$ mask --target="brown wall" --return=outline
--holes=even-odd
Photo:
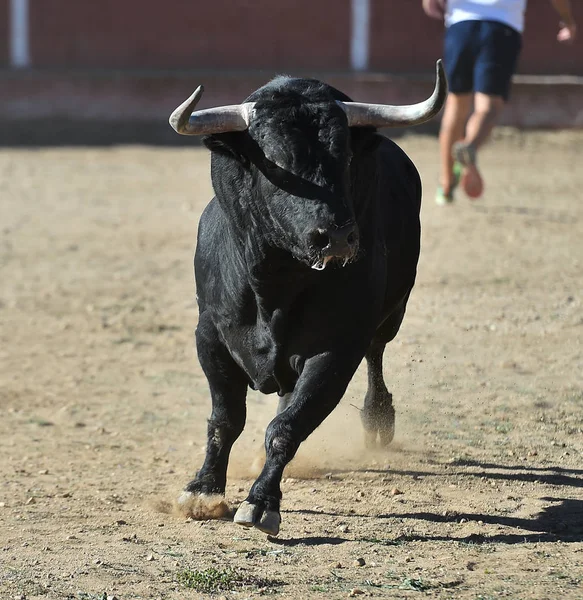
[[[560,74],[583,75],[583,0],[571,0],[572,11],[579,26],[577,41],[572,45],[560,44],[556,38],[559,28],[559,18],[553,9],[549,0],[529,0],[530,7],[526,14],[526,24],[521,61],[519,65],[519,72],[526,74]]]
[[[188,0],[101,0],[97,2],[82,2],[78,0],[53,0],[34,3],[31,18],[32,55],[35,66],[193,68],[231,68],[235,69],[282,68],[345,68],[348,62],[349,3],[335,0],[295,0],[274,2],[267,0],[219,0],[199,2]]]
[[[30,26],[32,62],[34,67],[91,68],[164,68],[302,71],[307,70],[350,70],[350,0],[157,0],[30,0]],[[442,54],[443,24],[426,17],[421,9],[421,0],[371,0],[370,70],[395,73],[432,73],[434,60]],[[583,0],[572,0],[573,9],[580,26],[580,34],[575,46],[562,46],[557,42],[558,20],[548,0],[530,0],[527,12],[527,25],[519,72],[530,74],[562,74],[583,75]],[[0,0],[0,66],[8,64],[7,0]]]
[[[9,28],[8,20],[9,16],[8,13],[8,4],[9,0],[0,0],[0,66],[8,64],[9,60],[8,35],[8,26]]]
[[[371,25],[370,70],[409,73],[428,72],[437,58],[442,55],[443,23],[424,16],[420,0],[371,0]],[[573,45],[561,45],[556,38],[559,28],[559,19],[549,0],[530,0],[527,10],[522,52],[518,72],[524,74],[560,74],[583,75],[583,4],[583,0],[572,0],[571,4],[575,18],[579,25],[579,36]]]

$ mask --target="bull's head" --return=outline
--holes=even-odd
[[[213,184],[220,201],[225,202],[224,196],[250,193],[248,198],[238,198],[237,202],[252,203],[247,208],[254,213],[254,222],[266,222],[267,237],[272,244],[290,252],[296,257],[316,269],[323,269],[331,259],[339,259],[344,265],[356,255],[358,248],[358,231],[350,189],[349,168],[352,150],[350,128],[402,127],[421,124],[437,114],[445,101],[447,86],[442,64],[438,60],[436,86],[430,98],[418,104],[407,106],[378,105],[344,101],[334,98],[333,89],[316,82],[306,87],[306,80],[278,80],[286,84],[278,86],[276,80],[251,96],[248,102],[193,112],[203,93],[202,85],[171,114],[169,121],[174,130],[183,135],[210,135],[208,145],[214,150],[229,147],[228,160],[239,162],[236,175],[229,179],[225,174],[228,169],[213,170]]]

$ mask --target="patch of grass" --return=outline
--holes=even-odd
[[[426,591],[434,587],[433,585],[424,581],[420,579],[409,578],[405,578],[398,587],[398,589],[407,590],[417,591],[422,592]]]
[[[275,580],[269,580],[245,574],[233,569],[223,569],[207,568],[209,569],[197,570],[185,569],[176,573],[176,580],[185,587],[199,592],[208,594],[231,591],[247,587],[268,588],[282,585],[283,582]]]
[[[317,592],[326,593],[328,592],[328,588],[324,587],[326,586],[316,585],[314,585],[310,587],[310,591]]]
[[[369,538],[365,537],[358,540],[361,542],[365,542],[382,545],[387,546],[399,546],[403,544],[403,541],[399,539],[389,539]]]
[[[427,581],[420,579],[405,577],[401,579],[402,576],[398,576],[391,572],[387,572],[386,577],[395,581],[400,580],[398,583],[384,585],[383,587],[408,591],[425,592],[438,589],[451,589],[460,585],[463,582],[460,580],[455,580],[447,582],[442,582],[438,581],[434,582]]]
[[[54,423],[43,418],[39,417],[31,417],[28,421],[28,423],[36,425],[40,427],[47,427],[54,426]]]
[[[104,592],[95,594],[91,593],[81,592],[77,592],[77,598],[80,600],[107,600],[108,593]]]
[[[213,568],[202,570],[192,570],[186,569],[177,573],[177,581],[185,587],[196,590],[201,593],[210,593],[224,591],[231,591],[238,583],[237,573],[230,569],[220,570]]]

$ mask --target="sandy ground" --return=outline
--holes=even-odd
[[[275,539],[226,521],[189,521],[166,510],[202,462],[209,403],[206,382],[195,357],[193,333],[197,318],[191,265],[197,220],[211,193],[206,150],[148,148],[0,150],[0,412],[0,599],[191,599],[208,590],[229,599],[272,595],[281,598],[395,598],[532,599],[583,598],[583,291],[583,133],[523,134],[502,130],[481,157],[488,191],[478,203],[460,196],[454,206],[438,207],[433,202],[437,169],[435,138],[407,137],[399,141],[420,168],[426,191],[423,213],[423,246],[418,279],[400,335],[386,350],[385,372],[397,406],[397,436],[388,453],[365,454],[358,414],[366,386],[361,368],[340,406],[304,447],[285,475],[282,534]],[[227,495],[230,504],[243,500],[250,485],[265,425],[275,412],[276,398],[250,393],[247,428],[234,450]]]

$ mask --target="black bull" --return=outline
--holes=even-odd
[[[252,94],[244,104],[192,112],[202,93],[201,88],[172,114],[170,122],[180,134],[207,135],[204,142],[212,152],[211,171],[215,195],[201,216],[195,260],[196,288],[200,314],[196,334],[197,354],[209,384],[212,400],[205,461],[182,497],[225,493],[227,466],[232,445],[245,428],[247,387],[281,396],[277,413],[265,432],[265,466],[233,518],[237,523],[276,535],[280,529],[281,474],[302,443],[338,404],[363,357],[368,361],[368,387],[361,416],[367,446],[386,446],[393,439],[395,416],[391,395],[383,380],[382,359],[385,346],[398,332],[416,276],[420,245],[421,182],[414,164],[396,144],[376,132],[376,126],[405,126],[426,121],[439,112],[446,95],[446,85],[440,62],[434,95],[425,102],[407,107],[357,104],[334,88],[314,80],[279,77]]]

